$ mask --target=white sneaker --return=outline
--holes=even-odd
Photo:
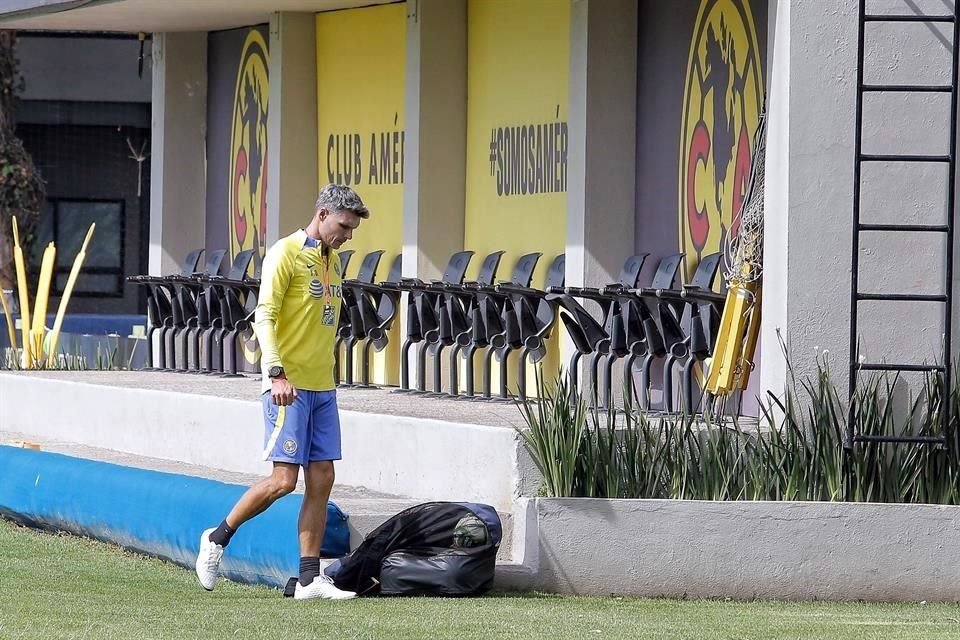
[[[213,590],[218,577],[218,571],[224,550],[223,546],[216,544],[210,540],[210,534],[216,530],[212,528],[204,531],[201,535],[199,550],[196,562],[196,573],[200,583],[205,590]]]
[[[305,587],[298,582],[295,589],[294,599],[298,600],[313,599],[344,600],[352,599],[356,597],[356,592],[340,590],[334,584],[332,579],[324,574],[321,574]]]

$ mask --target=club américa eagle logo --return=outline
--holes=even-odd
[[[229,181],[229,229],[231,256],[247,249],[256,248],[263,254],[265,242],[267,175],[267,123],[269,82],[268,78],[269,62],[267,45],[259,30],[250,30],[244,44],[237,74],[234,98],[231,137]]]
[[[733,219],[745,195],[754,151],[751,147],[757,129],[764,95],[763,72],[755,25],[748,0],[701,0],[688,56],[682,112],[679,172],[679,204],[680,250],[686,254],[688,278],[701,257],[720,250],[728,234],[736,235],[738,231]]]

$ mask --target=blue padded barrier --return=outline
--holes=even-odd
[[[247,488],[197,477],[139,469],[18,447],[0,446],[0,515],[31,526],[62,530],[99,539],[193,568],[202,530],[217,525]],[[297,574],[299,566],[297,522],[303,495],[291,494],[275,502],[269,509],[241,527],[225,552],[221,572],[234,581],[264,584],[282,588],[289,576]],[[350,552],[347,516],[331,501],[328,508],[328,520],[322,551],[323,557],[340,557]]]

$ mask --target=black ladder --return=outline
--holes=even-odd
[[[858,12],[858,44],[853,214],[849,386],[849,408],[846,444],[850,449],[858,442],[925,443],[946,446],[950,412],[951,366],[951,326],[953,262],[958,75],[957,49],[958,15],[955,8],[954,15],[870,15],[865,12],[865,0],[860,0]],[[939,375],[943,386],[941,414],[943,425],[941,436],[871,435],[855,433],[854,408],[857,374],[862,371],[929,372]],[[948,23],[953,24],[950,85],[906,85],[864,84],[864,31],[867,22],[882,23]],[[863,94],[878,92],[919,93],[950,93],[950,114],[949,151],[947,155],[862,154]],[[906,301],[944,304],[944,319],[943,360],[941,364],[895,364],[859,362],[858,343],[858,305],[859,301]],[[947,164],[947,203],[945,224],[863,224],[860,220],[861,169],[864,162],[937,163]],[[869,293],[859,291],[859,269],[860,235],[864,232],[898,232],[946,234],[945,294]]]

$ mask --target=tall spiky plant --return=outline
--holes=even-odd
[[[682,416],[653,418],[630,408],[623,416],[611,411],[586,413],[583,398],[572,396],[564,378],[552,389],[539,384],[541,402],[523,404],[528,430],[522,430],[527,447],[544,476],[546,494],[553,496],[746,500],[856,501],[960,504],[960,387],[954,386],[947,398],[942,397],[942,378],[928,375],[918,395],[909,399],[905,418],[896,418],[894,394],[899,378],[882,374],[862,381],[853,398],[857,433],[872,435],[942,435],[942,412],[946,402],[952,403],[947,445],[859,443],[851,449],[846,441],[846,410],[831,376],[828,358],[821,356],[815,376],[798,383],[793,374],[783,396],[767,395],[758,430],[746,432],[735,421],[732,426]]]
[[[586,418],[586,406],[584,401],[573,393],[566,376],[561,375],[552,387],[548,386],[538,372],[536,379],[539,401],[524,400],[522,408],[528,428],[519,432],[534,463],[544,478],[544,488],[548,496],[559,497],[578,495],[576,488],[584,483],[581,478],[578,483],[577,465],[582,456],[581,450],[584,437]]]

